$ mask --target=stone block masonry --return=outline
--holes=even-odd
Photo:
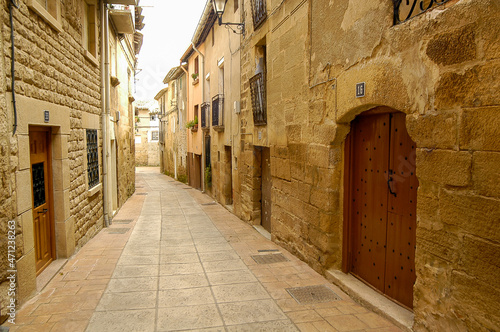
[[[1,48],[0,87],[0,223],[0,244],[6,238],[4,226],[8,220],[17,220],[16,239],[18,246],[18,289],[17,300],[20,304],[32,295],[36,287],[35,263],[33,243],[30,239],[33,230],[26,226],[32,224],[31,209],[26,211],[23,203],[26,199],[31,207],[30,180],[24,185],[18,182],[26,173],[30,179],[30,161],[29,131],[32,125],[51,126],[50,139],[53,167],[54,201],[57,202],[54,226],[58,237],[56,251],[57,257],[65,257],[88,242],[103,226],[102,191],[90,196],[87,183],[85,129],[97,129],[99,148],[102,152],[102,134],[99,122],[91,128],[85,127],[84,117],[101,115],[101,72],[97,62],[88,58],[83,44],[80,2],[57,2],[62,15],[57,20],[63,29],[56,29],[47,23],[47,18],[32,10],[25,1],[19,1],[19,9],[13,8],[15,68],[14,78],[10,74],[11,46],[8,1],[2,0],[0,15],[3,28],[0,37]],[[5,307],[5,295],[3,291],[6,280],[4,251],[2,247],[0,258],[0,307]],[[14,119],[11,98],[11,81],[15,79],[15,91],[18,102],[17,114],[18,126],[16,135],[12,135]],[[50,112],[49,122],[43,122],[43,109]],[[99,154],[99,165],[103,155]],[[100,37],[100,30],[95,34]]]

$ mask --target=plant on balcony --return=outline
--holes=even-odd
[[[195,85],[199,82],[198,76],[200,75],[197,73],[193,73],[191,76],[193,80],[192,84]]]
[[[193,129],[191,130],[196,131],[198,127],[198,120],[197,116],[195,116],[194,120],[187,122],[185,126],[186,126],[187,129]]]

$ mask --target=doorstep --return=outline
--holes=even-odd
[[[353,276],[349,274],[346,274],[338,270],[331,269],[327,271],[325,275],[327,279],[339,287],[350,296],[354,300],[362,305],[386,318],[405,331],[413,331],[412,328],[414,320],[414,314],[409,310],[397,304],[376,291]]]

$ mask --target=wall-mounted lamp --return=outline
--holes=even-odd
[[[214,10],[218,18],[218,22],[219,26],[224,25],[225,25],[231,28],[235,33],[244,34],[244,23],[223,23],[222,20],[222,16],[225,10],[225,5],[226,7],[227,0],[212,0]],[[239,31],[235,30],[230,27],[232,25],[236,26]]]

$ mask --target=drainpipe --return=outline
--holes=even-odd
[[[200,74],[201,79],[200,81],[202,93],[202,105],[204,102],[205,94],[205,81],[204,83],[205,75],[204,56],[196,47],[193,41],[191,43],[194,51],[198,53],[201,59],[201,76]],[[205,192],[204,174],[205,166],[205,144],[204,133],[202,136],[202,147],[201,174],[202,192]],[[200,122],[201,120],[201,115],[200,117]]]
[[[109,100],[110,93],[109,80],[109,51],[108,46],[109,42],[108,37],[109,23],[108,18],[108,9],[103,0],[101,3],[101,20],[102,24],[101,49],[101,85],[102,107],[102,129],[103,151],[103,163],[102,170],[103,178],[102,182],[103,204],[103,211],[105,227],[109,227],[110,223],[108,213],[108,207],[109,199],[108,194],[107,157],[108,153],[107,142],[107,131],[108,117],[110,105]]]

